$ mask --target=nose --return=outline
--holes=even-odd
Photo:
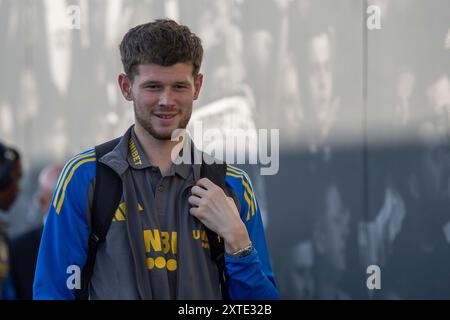
[[[165,88],[161,93],[159,99],[159,105],[162,106],[171,106],[174,104],[173,100],[173,94],[170,88]]]

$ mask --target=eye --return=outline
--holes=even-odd
[[[188,86],[183,84],[178,84],[173,87],[177,90],[183,90],[188,88]]]
[[[155,91],[159,90],[161,89],[161,85],[155,84],[148,84],[150,85],[146,85],[144,88],[148,90]]]

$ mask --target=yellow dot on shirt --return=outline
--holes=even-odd
[[[164,257],[159,257],[155,259],[155,264],[157,268],[161,269],[165,267],[166,263],[166,261]]]
[[[170,271],[175,271],[177,268],[177,261],[174,259],[169,259],[167,262],[167,269]]]
[[[148,269],[153,269],[155,264],[155,262],[153,258],[147,258],[147,265]]]

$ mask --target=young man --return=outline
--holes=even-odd
[[[204,77],[199,73],[203,52],[200,39],[186,27],[171,20],[158,20],[130,29],[121,42],[120,51],[125,73],[118,76],[118,83],[125,99],[133,102],[135,121],[114,149],[99,159],[121,177],[123,194],[104,243],[99,246],[89,287],[89,299],[221,299],[221,292],[218,269],[209,252],[209,242],[205,232],[205,226],[224,238],[226,286],[230,299],[277,299],[278,295],[268,255],[260,212],[248,176],[237,168],[228,165],[225,179],[227,188],[235,195],[236,201],[227,196],[223,189],[206,178],[200,178],[199,166],[192,164],[174,165],[171,155],[172,149],[180,142],[171,140],[173,131],[186,128],[191,116],[193,101],[197,100]],[[73,299],[77,281],[72,281],[77,272],[86,262],[91,221],[93,192],[96,175],[96,154],[93,149],[76,156],[66,164],[54,193],[52,203],[42,237],[34,284],[34,299]]]

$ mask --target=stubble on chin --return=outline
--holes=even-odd
[[[159,133],[154,127],[150,120],[145,118],[140,114],[137,112],[135,107],[135,121],[151,136],[156,139],[161,140],[171,140],[172,138],[172,133],[174,132],[166,133]],[[188,123],[190,119],[191,113],[181,119],[177,127],[179,129],[186,129]],[[148,114],[148,118],[152,117]]]

